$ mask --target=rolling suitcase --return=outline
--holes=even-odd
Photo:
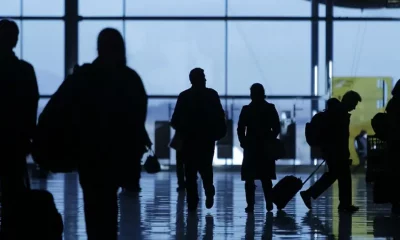
[[[324,160],[310,175],[303,183],[301,179],[294,176],[286,176],[275,185],[272,190],[272,199],[273,203],[277,206],[278,210],[281,210],[286,207],[286,206],[291,199],[301,190],[303,186],[318,170],[325,162]]]

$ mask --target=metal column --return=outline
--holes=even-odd
[[[78,0],[65,0],[65,77],[72,72],[73,68],[78,62],[78,23],[79,19],[78,10]]]
[[[331,97],[332,91],[332,87],[333,65],[333,0],[327,0],[326,3],[326,84],[326,95],[327,93],[329,97]]]
[[[318,83],[319,79],[319,70],[318,66],[319,62],[319,23],[318,19],[319,15],[319,5],[318,0],[312,0],[312,11],[311,34],[311,96],[319,96],[319,87]],[[311,102],[311,118],[318,110],[318,100],[314,98]]]

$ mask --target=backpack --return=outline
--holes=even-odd
[[[312,147],[315,147],[320,146],[324,136],[325,132],[324,125],[326,124],[327,116],[326,117],[327,113],[327,111],[320,112],[313,116],[310,122],[306,123],[305,130],[305,135],[307,143]]]
[[[56,173],[66,173],[76,171],[78,165],[75,154],[76,144],[76,138],[74,128],[71,122],[78,117],[70,111],[71,106],[70,92],[75,83],[81,80],[79,75],[75,73],[69,75],[50,100],[40,115],[35,133],[32,142],[32,155],[34,162],[44,169]],[[81,74],[87,74],[90,70],[90,65],[85,64],[80,68]]]
[[[53,195],[49,191],[35,189],[27,191],[24,199],[24,203],[20,206],[18,214],[19,220],[19,225],[22,229],[17,234],[16,239],[29,239],[56,240],[61,240],[64,228],[63,220],[61,214],[58,212]]]
[[[387,113],[384,113],[380,112],[382,113],[377,113],[371,120],[371,125],[376,135],[376,137],[383,141],[387,139],[387,134],[388,118]]]

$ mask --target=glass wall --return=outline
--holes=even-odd
[[[251,100],[242,98],[249,95],[249,88],[252,83],[259,82],[265,86],[268,95],[281,114],[290,112],[290,117],[296,124],[296,158],[299,164],[310,164],[309,150],[304,137],[304,125],[311,117],[311,100],[301,97],[311,95],[311,80],[315,71],[318,78],[319,95],[324,95],[326,86],[325,45],[325,18],[319,21],[318,69],[311,69],[312,38],[312,24],[311,1],[301,0],[195,0],[173,0],[169,1],[153,0],[77,0],[78,28],[77,63],[81,64],[93,61],[97,54],[96,43],[97,35],[103,28],[110,27],[120,30],[126,41],[128,65],[136,70],[142,78],[150,98],[147,127],[154,141],[154,122],[169,119],[178,94],[190,86],[188,75],[191,68],[200,67],[205,69],[208,86],[218,91],[235,130],[241,107]],[[400,76],[396,70],[400,63],[400,57],[396,53],[397,30],[398,20],[371,21],[371,17],[386,18],[397,17],[400,9],[369,9],[368,6],[356,7],[337,5],[334,9],[333,76],[387,76],[397,80]],[[70,36],[66,35],[66,2],[75,0],[0,0],[0,18],[6,17],[15,19],[21,30],[20,41],[15,50],[17,56],[33,64],[37,74],[41,95],[51,95],[65,78],[65,45]],[[234,142],[234,158],[228,161],[216,159],[216,164],[241,164],[241,151],[236,136]],[[325,4],[319,4],[319,17],[325,17]],[[324,101],[320,100],[320,109]]]

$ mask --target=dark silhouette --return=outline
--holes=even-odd
[[[352,215],[348,213],[344,212],[340,212],[339,215],[339,228],[338,239],[348,240],[352,239]]]
[[[141,204],[139,193],[126,192],[122,192],[119,194],[120,216],[120,235],[119,240],[128,240],[135,239],[140,240],[144,238],[143,233],[144,229],[142,225]]]
[[[244,149],[244,156],[241,171],[241,177],[245,184],[246,197],[247,205],[246,212],[253,212],[255,201],[255,188],[256,190],[255,180],[261,180],[263,188],[267,209],[269,211],[273,210],[273,205],[271,197],[272,185],[272,179],[276,179],[275,160],[269,157],[269,150],[273,150],[270,146],[280,133],[280,125],[279,116],[274,105],[266,101],[265,90],[261,84],[257,83],[252,85],[250,89],[251,93],[251,103],[243,107],[240,114],[237,131],[241,147]]]
[[[400,170],[400,163],[399,159],[400,153],[400,138],[399,140],[400,132],[400,81],[398,81],[392,91],[392,97],[389,101],[387,105],[386,110],[389,128],[388,129],[388,134],[387,143],[389,160],[388,163],[388,169],[387,174],[390,180],[388,184],[392,184],[397,185],[400,183],[398,174]],[[392,212],[395,214],[400,214],[400,194],[399,190],[393,189],[392,194]]]
[[[220,101],[218,93],[214,90],[206,87],[206,80],[204,70],[200,68],[195,68],[190,72],[189,77],[192,84],[191,88],[182,92],[179,96],[176,105],[171,121],[171,125],[175,130],[179,132],[182,142],[182,156],[184,163],[188,208],[191,211],[196,210],[199,202],[197,183],[197,173],[201,174],[206,197],[206,207],[211,209],[214,203],[215,188],[213,184],[213,172],[212,165],[215,147],[215,142],[225,136],[226,132],[225,114]]]
[[[62,238],[64,227],[62,217],[56,207],[53,195],[49,192],[45,190],[30,190],[24,196],[24,203],[19,206],[17,216],[19,217],[18,226],[19,231],[10,239],[32,239],[55,240],[62,240]]]
[[[140,176],[140,161],[147,147],[151,146],[145,127],[145,123],[147,112],[147,96],[141,79],[135,71],[126,66],[124,41],[120,33],[114,29],[107,28],[101,31],[98,38],[98,57],[93,63],[84,65],[75,70],[74,77],[66,79],[50,101],[48,106],[49,111],[56,109],[63,105],[63,109],[69,109],[73,117],[69,125],[75,144],[74,156],[77,160],[77,166],[84,199],[84,206],[87,235],[89,240],[106,239],[112,240],[117,239],[118,225],[118,215],[117,192],[120,187],[137,187]]]
[[[178,185],[177,190],[178,192],[185,191],[185,177],[184,162],[182,158],[182,142],[178,132],[175,132],[175,134],[170,144],[170,147],[176,151],[176,165],[177,185]]]
[[[249,214],[246,219],[245,230],[245,235],[244,239],[247,240],[254,240],[255,238],[255,219],[254,214]],[[272,224],[271,222],[271,227],[270,231],[268,228],[268,231],[271,235],[272,237]]]
[[[185,235],[185,239],[198,239],[198,235],[199,219],[197,215],[192,212],[189,212],[187,217],[186,230]]]
[[[181,191],[183,192],[178,192],[176,208],[176,221],[175,226],[176,224],[175,235],[176,233],[175,238],[176,239],[178,240],[185,239],[185,231],[184,233],[185,226],[184,207],[185,196],[185,192]]]
[[[203,236],[203,240],[213,240],[214,238],[214,226],[215,228],[214,221],[214,217],[212,215],[208,214],[205,218],[205,224]]]
[[[273,231],[274,217],[272,212],[268,212],[266,215],[266,217],[264,225],[261,239],[266,240],[272,240],[273,238]],[[255,238],[251,238],[249,239],[253,239]],[[252,213],[251,215],[253,215]]]
[[[359,158],[359,164],[358,166],[362,168],[365,168],[365,165],[367,157],[367,133],[365,130],[361,130],[360,134],[355,138],[355,146],[357,154]]]
[[[349,132],[350,116],[349,112],[354,110],[358,103],[362,101],[361,96],[357,93],[353,91],[349,91],[344,95],[340,104],[337,103],[332,106],[327,108],[324,126],[324,137],[320,145],[322,156],[326,161],[329,171],[323,174],[321,178],[312,186],[307,190],[301,192],[301,197],[308,208],[311,209],[311,198],[316,199],[332,185],[337,179],[339,183],[339,201],[340,199],[339,211],[352,212],[356,212],[359,208],[353,205],[352,204],[351,174],[350,167],[351,164],[349,148]]]
[[[8,20],[0,20],[0,108],[2,112],[0,119],[0,151],[2,155],[0,162],[0,177],[2,205],[1,213],[2,231],[1,239],[13,239],[15,231],[20,231],[15,225],[17,220],[15,212],[20,205],[23,199],[22,195],[28,190],[25,180],[26,167],[26,158],[30,151],[31,141],[36,125],[37,112],[39,97],[38,87],[34,69],[31,64],[17,58],[13,51],[18,41],[19,31],[18,27],[15,22]]]

